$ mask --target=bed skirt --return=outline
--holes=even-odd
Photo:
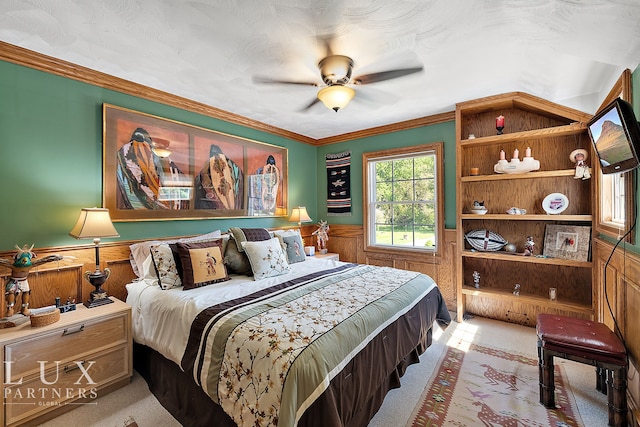
[[[442,297],[438,289],[434,288],[428,295],[404,315],[388,326],[357,354],[331,382],[329,387],[307,410],[299,422],[299,427],[366,427],[381,405],[388,391],[400,387],[400,378],[410,364],[419,362],[419,356],[431,345],[434,320],[447,321],[448,311],[444,317]],[[237,427],[231,418],[187,375],[176,364],[149,347],[134,343],[134,367],[147,382],[150,390],[158,400],[183,426],[196,426]]]

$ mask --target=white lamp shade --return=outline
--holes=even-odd
[[[112,222],[109,214],[109,210],[105,208],[83,208],[75,225],[72,229],[69,234],[77,239],[90,239],[114,237],[120,237]]]
[[[317,96],[327,107],[337,112],[340,109],[346,107],[355,95],[355,91],[351,88],[341,85],[332,85],[321,89],[318,93]]]
[[[290,222],[296,222],[300,223],[305,222],[311,222],[312,220],[309,216],[307,212],[306,207],[296,207],[292,209],[292,211],[291,215],[289,219]]]

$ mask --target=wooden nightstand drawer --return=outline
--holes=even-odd
[[[64,363],[90,353],[93,353],[108,346],[112,346],[126,342],[129,335],[127,317],[124,315],[100,321],[91,319],[54,330],[47,334],[25,339],[5,346],[5,362],[11,362],[11,382],[18,378],[39,372],[40,368],[38,361],[43,361],[47,370],[53,366],[56,361]]]
[[[85,359],[65,363],[47,370],[43,376],[39,373],[23,378],[21,384],[8,386],[4,391],[5,397],[6,425],[23,421],[35,415],[39,416],[49,411],[71,402],[90,401],[100,396],[99,388],[108,384],[129,376],[130,369],[128,353],[130,348],[124,344],[98,354],[90,355]]]

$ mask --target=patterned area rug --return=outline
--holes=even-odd
[[[455,426],[460,427],[487,426],[520,427],[524,426],[539,427],[571,427],[583,425],[577,410],[573,395],[567,384],[561,368],[555,364],[555,377],[556,409],[546,409],[539,402],[538,360],[472,344],[467,352],[451,347],[447,348],[408,422],[407,427],[430,427]]]

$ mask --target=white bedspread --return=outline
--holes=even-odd
[[[132,306],[132,320],[133,338],[138,343],[153,348],[167,358],[180,365],[187,342],[192,322],[196,315],[209,306],[243,296],[288,280],[305,275],[318,270],[334,267],[345,263],[338,261],[311,257],[307,257],[306,261],[291,264],[292,271],[288,274],[256,281],[247,276],[231,275],[232,280],[185,291],[181,287],[163,291],[155,281],[143,280],[127,284],[127,303]]]

